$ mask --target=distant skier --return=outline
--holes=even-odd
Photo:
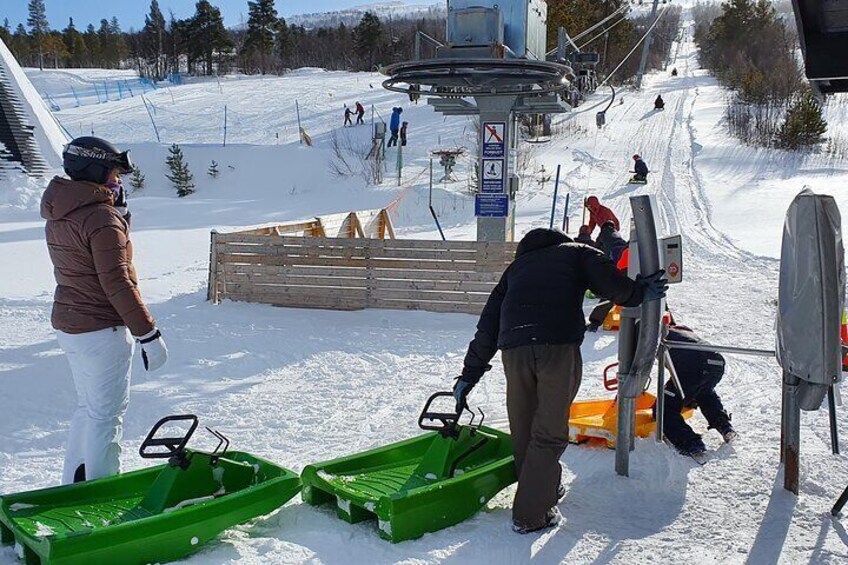
[[[417,105],[418,101],[420,98],[420,85],[412,84],[409,88],[408,92],[409,100]]]
[[[731,424],[731,418],[724,408],[715,388],[722,378],[725,368],[724,358],[719,353],[713,352],[691,351],[671,348],[669,353],[685,396],[684,400],[671,379],[664,385],[665,411],[663,422],[663,434],[681,454],[697,457],[705,452],[706,448],[700,435],[694,432],[681,415],[685,408],[699,407],[710,428],[718,430],[725,442],[730,442],[738,436]],[[672,323],[668,329],[668,342],[704,343],[690,328]]]
[[[671,72],[671,76],[674,77],[678,76],[678,72],[676,68],[677,67],[673,68]]]
[[[360,125],[360,124],[364,125],[364,118],[365,110],[361,103],[358,100],[355,104],[355,112],[357,116],[356,125]]]
[[[658,95],[656,99],[654,104],[655,106],[655,110],[664,110],[664,101],[661,95]]]
[[[397,146],[399,133],[400,123],[400,116],[402,112],[402,107],[394,107],[392,110],[392,114],[390,118],[390,122],[389,127],[391,134],[391,136],[387,144],[387,147]]]
[[[407,135],[408,121],[403,121],[399,133],[401,146],[407,146]]]
[[[519,243],[515,257],[490,295],[477,324],[477,331],[467,350],[462,373],[454,385],[457,412],[465,406],[468,394],[486,372],[492,368],[489,361],[500,348],[507,382],[507,406],[518,486],[513,505],[513,531],[523,534],[554,526],[562,519],[556,504],[566,495],[561,480],[560,459],[568,443],[568,417],[571,404],[578,391],[582,375],[581,345],[585,329],[581,304],[587,288],[620,304],[633,306],[663,297],[668,287],[663,271],[632,280],[621,274],[600,251],[577,244],[559,230],[539,228],[527,233]]]
[[[615,214],[608,208],[600,204],[599,199],[595,196],[590,196],[586,199],[585,206],[589,212],[589,220],[588,227],[590,236],[593,233],[596,226],[600,227],[608,221],[612,221],[617,232],[620,228],[619,221]]]
[[[353,124],[351,118],[352,117],[353,113],[350,108],[345,105],[344,114],[344,122],[343,127],[352,126]]]
[[[58,341],[68,360],[77,393],[77,407],[71,423],[63,473],[64,484],[109,476],[119,473],[123,416],[127,409],[132,359],[135,343],[140,343],[145,370],[154,371],[167,361],[167,348],[139,292],[129,236],[129,213],[119,175],[131,173],[132,165],[127,152],[121,152],[111,143],[95,137],[81,137],[70,142],[63,151],[63,169],[70,178],[54,177],[41,198],[41,216],[46,219],[46,240],[57,283],[51,317]]]
[[[635,174],[632,180],[639,182],[646,182],[649,170],[646,164],[639,154],[633,154],[634,166],[634,170]]]

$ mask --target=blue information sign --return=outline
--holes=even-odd
[[[478,217],[507,217],[509,210],[509,196],[506,194],[477,194],[475,198],[475,215]]]
[[[482,193],[501,193],[505,192],[504,171],[504,159],[482,159]]]

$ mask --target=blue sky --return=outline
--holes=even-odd
[[[144,25],[144,17],[149,8],[150,0],[45,0],[48,19],[52,28],[61,29],[67,26],[68,18],[72,16],[78,28],[84,28],[89,22],[98,25],[100,19],[117,16],[123,30],[127,31],[131,27],[138,29]],[[276,9],[281,16],[296,14],[330,11],[379,2],[381,0],[276,0]],[[239,25],[242,17],[247,18],[247,0],[211,0],[212,4],[220,8],[227,26]],[[8,17],[12,28],[26,20],[28,0],[0,0],[0,24],[3,17]],[[160,7],[166,18],[171,10],[177,18],[185,18],[194,13],[195,0],[159,0]],[[432,4],[439,0],[403,0],[406,4]]]

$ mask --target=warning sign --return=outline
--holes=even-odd
[[[482,126],[483,146],[483,158],[505,158],[505,140],[506,122],[484,122]]]
[[[509,213],[509,196],[506,194],[477,194],[475,197],[475,215],[478,217],[507,217]]]
[[[505,192],[504,175],[504,159],[482,159],[482,192],[487,193],[498,193]]]

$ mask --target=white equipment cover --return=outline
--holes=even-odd
[[[803,410],[818,410],[829,386],[841,380],[841,352],[840,325],[844,302],[844,252],[841,231],[841,215],[832,196],[814,194],[810,189],[806,188],[795,197],[787,212],[783,234],[780,269],[777,329],[777,359],[784,370],[802,381],[798,389],[798,401]]]

